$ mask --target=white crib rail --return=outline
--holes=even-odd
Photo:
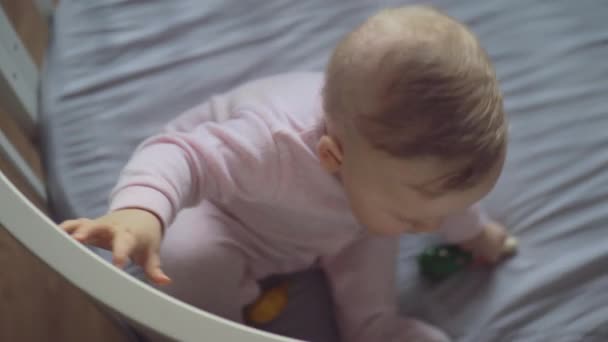
[[[295,342],[295,340],[252,329],[223,319],[190,306],[132,278],[109,264],[61,231],[55,224],[27,200],[0,171],[0,221],[8,230],[15,237],[31,251],[68,280],[100,302],[126,317],[161,334],[179,341],[202,341]]]

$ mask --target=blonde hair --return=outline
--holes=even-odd
[[[374,147],[398,158],[435,158],[469,161],[466,166],[444,183],[446,188],[461,188],[469,186],[490,170],[504,153],[506,142],[506,122],[501,94],[494,70],[488,57],[473,34],[462,24],[430,7],[409,6],[385,10],[372,17],[342,40],[334,51],[327,69],[324,91],[324,108],[330,120],[337,125],[351,126]]]

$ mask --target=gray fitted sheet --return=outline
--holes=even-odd
[[[471,26],[495,62],[502,85],[511,122],[511,139],[506,169],[497,187],[484,203],[492,215],[505,224],[521,240],[521,253],[494,272],[480,271],[465,272],[438,286],[428,286],[417,276],[414,258],[421,248],[436,241],[429,237],[404,237],[399,270],[402,310],[436,323],[459,341],[558,341],[608,341],[608,104],[608,2],[604,0],[537,0],[468,1],[428,0]],[[138,143],[180,112],[205,100],[212,93],[225,90],[245,80],[293,70],[321,70],[334,43],[353,26],[380,7],[408,1],[334,0],[281,1],[261,0],[188,0],[166,1],[108,0],[62,0],[54,18],[53,35],[42,90],[42,130],[51,196],[58,220],[76,216],[97,216],[107,209],[107,196],[119,172]],[[290,311],[271,329],[318,341],[328,341],[329,326],[304,316],[326,308],[327,303],[311,300],[313,292],[323,292],[322,283],[306,276],[290,302]]]

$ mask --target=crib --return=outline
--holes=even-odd
[[[61,332],[47,340],[138,341],[161,339],[184,341],[336,341],[334,327],[314,320],[330,316],[331,304],[317,301],[327,290],[317,272],[296,276],[299,284],[283,317],[263,331],[229,322],[170,297],[144,283],[136,266],[121,272],[107,262],[109,253],[75,243],[54,224],[66,218],[101,215],[107,208],[106,198],[120,170],[140,140],[158,131],[166,121],[209,97],[247,80],[293,70],[322,70],[334,42],[360,21],[382,7],[421,2],[410,0],[311,0],[307,2],[263,0],[188,0],[166,1],[103,0],[97,1],[60,0],[56,5],[32,0],[4,1],[0,21],[0,264],[12,279],[25,279],[28,271],[51,280],[54,291],[38,294],[42,306],[55,304],[44,297],[60,288],[67,304],[82,308],[95,323],[82,323],[83,334]],[[400,310],[438,325],[458,342],[608,341],[608,242],[608,106],[604,103],[608,85],[608,4],[603,0],[530,0],[464,1],[424,0],[466,23],[479,37],[496,66],[511,124],[507,163],[497,187],[482,203],[492,216],[506,225],[521,242],[519,254],[493,271],[475,269],[457,275],[438,285],[429,285],[418,275],[414,259],[423,248],[438,242],[434,236],[403,236],[398,272]],[[16,310],[28,296],[25,291],[0,310],[0,340],[41,340],[40,334],[9,331],[9,322],[35,329],[31,317],[51,319],[56,310],[45,316]],[[10,293],[36,289],[24,281],[4,284],[0,275],[0,290]],[[72,310],[74,323],[85,319]]]

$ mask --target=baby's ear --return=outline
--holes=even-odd
[[[338,172],[342,164],[343,154],[341,147],[338,141],[334,138],[324,134],[321,138],[318,144],[317,149],[321,165],[324,169],[330,173],[334,173]]]

